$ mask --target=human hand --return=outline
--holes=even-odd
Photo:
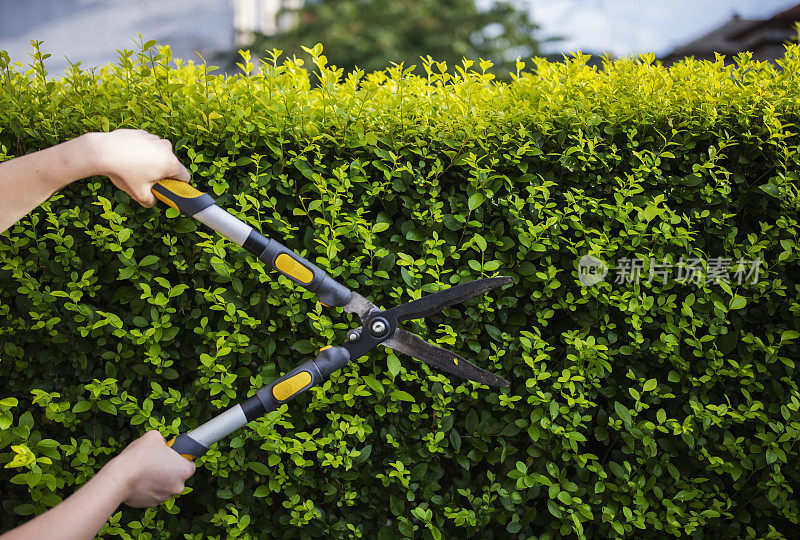
[[[184,482],[195,472],[195,465],[167,446],[164,439],[158,431],[151,430],[138,439],[129,444],[121,453],[110,461],[103,469],[108,469],[108,473],[116,476],[123,485],[123,501],[131,507],[152,507],[184,491]]]
[[[141,205],[148,208],[154,206],[156,200],[151,191],[152,185],[165,178],[169,178],[189,182],[190,174],[173,153],[171,143],[143,130],[119,129],[114,131],[87,134],[97,174],[107,175],[116,186],[126,192]]]

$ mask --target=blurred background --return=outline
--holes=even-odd
[[[51,75],[61,75],[72,61],[87,69],[115,61],[121,49],[135,50],[140,38],[170,45],[173,56],[201,62],[200,57],[228,72],[236,72],[237,49],[249,49],[258,56],[275,47],[287,54],[303,55],[301,47],[323,42],[328,62],[350,71],[356,66],[368,71],[389,66],[392,62],[418,64],[422,54],[452,65],[462,58],[493,60],[497,75],[512,71],[516,57],[544,56],[555,60],[572,51],[617,57],[652,52],[666,64],[688,55],[698,58],[713,58],[716,51],[730,56],[742,50],[752,50],[756,58],[769,60],[782,55],[783,44],[795,36],[794,24],[800,19],[800,2],[781,0],[523,0],[25,0],[0,0],[0,50],[6,50],[13,60],[28,63],[32,40],[43,40],[42,51],[52,54],[45,64]]]

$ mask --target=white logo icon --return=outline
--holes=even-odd
[[[608,272],[608,266],[602,261],[590,255],[585,255],[579,260],[578,269],[578,276],[581,283],[585,286],[591,286],[601,281],[603,281]]]

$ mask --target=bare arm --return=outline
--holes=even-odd
[[[153,207],[155,200],[150,190],[154,183],[164,178],[172,178],[185,181],[189,181],[189,173],[173,153],[170,142],[141,130],[120,129],[109,133],[89,133],[52,147],[5,162],[0,163],[0,234],[60,189],[76,180],[95,175],[107,175],[115,185],[128,193],[144,207]]]
[[[194,473],[195,466],[167,447],[163,438],[157,431],[150,431],[129,445],[117,456],[110,461],[88,482],[60,504],[28,522],[0,536],[0,540],[37,540],[42,539],[65,540],[91,539],[96,536],[103,525],[122,502],[137,507],[154,506],[183,491],[185,480]]]

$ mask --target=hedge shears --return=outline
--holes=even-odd
[[[341,307],[345,312],[359,315],[361,325],[348,331],[344,345],[323,347],[315,358],[307,361],[258,390],[254,396],[226,410],[200,426],[169,441],[168,445],[188,460],[192,460],[206,453],[211,445],[236,430],[324,381],[333,373],[353,361],[365,355],[379,344],[417,359],[437,369],[465,379],[492,386],[509,386],[509,381],[476,366],[457,354],[427,342],[418,336],[399,327],[399,323],[432,315],[444,309],[513,282],[511,277],[494,277],[464,283],[387,310],[382,310],[361,295],[336,282],[322,270],[275,240],[266,237],[216,204],[212,197],[181,181],[165,179],[152,186],[154,195],[172,208],[196,219],[256,256],[260,260],[295,283],[316,294],[320,302],[327,307]]]

